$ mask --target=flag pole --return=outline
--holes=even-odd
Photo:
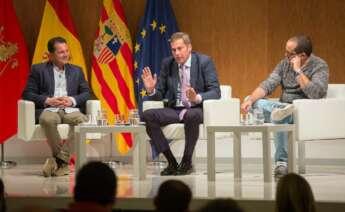
[[[1,143],[1,159],[0,164],[1,168],[5,168],[4,169],[15,167],[17,165],[16,162],[12,161],[5,161],[4,156],[4,143]]]

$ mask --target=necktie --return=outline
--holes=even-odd
[[[182,72],[180,81],[181,87],[181,101],[185,108],[180,112],[179,116],[180,120],[183,120],[184,116],[187,111],[188,110],[186,109],[191,107],[191,104],[187,97],[186,92],[189,86],[187,75],[187,73],[185,65],[182,65],[181,68]]]
[[[181,70],[182,68],[182,72],[181,87],[181,99],[182,103],[186,108],[190,108],[191,106],[191,104],[187,97],[186,92],[189,86],[187,75],[186,65],[182,65]]]

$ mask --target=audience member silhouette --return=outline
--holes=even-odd
[[[276,212],[316,212],[316,208],[314,198],[311,187],[305,179],[301,175],[290,173],[280,179],[277,186],[276,195]]]
[[[116,199],[117,183],[117,179],[116,175],[112,169],[107,165],[101,162],[90,162],[81,168],[81,169],[77,175],[75,188],[74,189],[74,197],[75,203],[71,204],[69,210],[70,212],[75,211],[111,211]]]
[[[7,208],[6,206],[5,195],[5,190],[3,181],[0,177],[0,212],[5,212]]]
[[[235,200],[228,198],[218,198],[220,199],[215,199],[209,202],[203,207],[198,211],[200,212],[239,212],[243,212],[242,208],[241,208]]]
[[[192,197],[192,193],[190,189],[186,184],[181,181],[175,180],[168,180],[166,181],[160,185],[157,195],[154,200],[154,204],[157,212],[184,212],[188,211],[190,201],[191,201]]]

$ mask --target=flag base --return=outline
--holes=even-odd
[[[163,161],[155,159],[156,160],[151,161],[153,162],[148,163],[153,166],[161,168],[165,168],[168,164],[167,161]]]
[[[12,161],[0,161],[0,164],[1,168],[6,169],[15,167],[17,164],[16,162]]]
[[[4,152],[4,143],[2,143],[1,146],[1,159],[0,164],[1,168],[5,169],[15,167],[17,165],[16,162],[12,161],[5,161]]]
[[[103,161],[103,163],[107,164],[110,168],[114,169],[120,166],[124,165],[123,162],[112,160],[108,160],[110,161]]]

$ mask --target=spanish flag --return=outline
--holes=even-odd
[[[133,83],[133,69],[132,46],[130,34],[127,25],[123,9],[119,0],[104,0],[101,9],[99,25],[97,36],[94,42],[94,47],[92,60],[91,85],[94,93],[101,102],[102,108],[106,110],[109,123],[114,122],[115,113],[128,117],[128,110],[135,108],[135,99]],[[132,139],[129,133],[124,133],[116,135],[116,141],[118,145],[118,149],[121,154],[125,154],[132,146]]]
[[[67,0],[47,0],[46,2],[43,16],[39,34],[37,41],[33,59],[32,64],[43,62],[47,60],[47,44],[50,39],[57,36],[63,37],[67,42],[71,54],[71,58],[70,63],[77,65],[81,67],[84,73],[85,78],[88,79],[86,67],[81,45],[78,38],[70,13],[68,5]]]

